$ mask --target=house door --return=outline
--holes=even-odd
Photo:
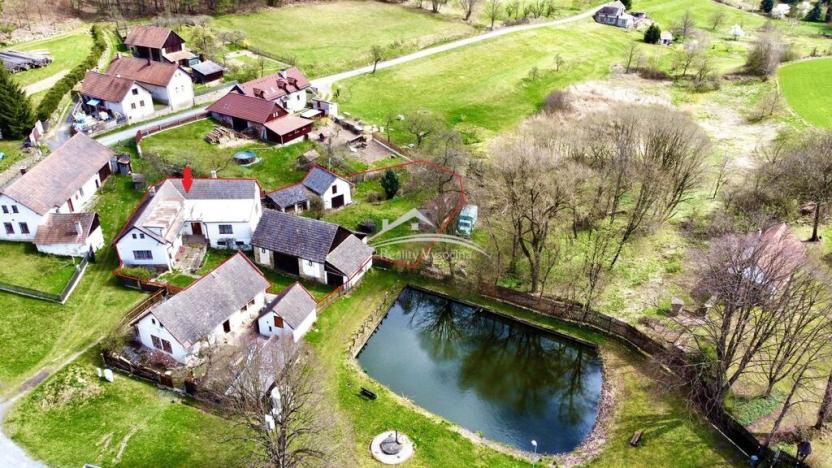
[[[274,260],[275,268],[286,272],[295,275],[299,275],[300,271],[299,266],[299,262],[297,257],[292,256],[274,252]]]
[[[110,176],[112,172],[109,163],[105,165],[99,170],[98,176],[99,174],[99,179],[103,182]]]
[[[193,235],[198,236],[204,236],[201,223],[191,223],[191,228]]]
[[[327,272],[327,284],[332,287],[337,287],[341,286],[344,282],[344,277],[339,274],[331,272]]]
[[[344,194],[342,194],[332,198],[332,208],[339,208],[345,205],[345,198]]]

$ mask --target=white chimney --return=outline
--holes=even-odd
[[[75,223],[76,234],[79,236],[83,236],[83,228],[81,222],[77,221]]]
[[[210,174],[210,175],[212,179],[216,179],[218,178],[216,170],[212,170]]]

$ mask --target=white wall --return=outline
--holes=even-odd
[[[43,219],[43,217],[5,195],[0,194],[0,206],[7,206],[8,214],[0,210],[0,240],[17,241],[23,241],[32,242]],[[6,234],[4,223],[12,223],[14,234]],[[26,223],[30,232],[29,234],[21,234],[20,223]],[[17,214],[13,213],[12,206],[16,206],[18,210]]]
[[[193,83],[190,77],[181,69],[177,69],[167,87],[166,93],[168,97],[168,103],[173,109],[193,106],[194,99]]]
[[[287,111],[291,113],[295,113],[300,111],[307,107],[307,95],[306,90],[301,90],[287,95],[280,99],[281,103]]]
[[[315,280],[326,284],[326,272],[323,264],[310,261],[304,259],[298,258],[300,276],[306,278]]]
[[[123,115],[130,121],[147,117],[154,113],[154,107],[151,93],[140,86],[134,84],[132,88],[127,93],[120,103],[116,103],[105,101],[105,107]],[[135,89],[138,94],[132,94]],[[135,103],[135,110],[131,107]]]
[[[62,256],[84,257],[91,248],[95,251],[99,250],[104,244],[103,234],[100,225],[86,240],[85,244],[54,244],[44,245],[36,244],[37,250],[43,253]]]
[[[85,208],[93,198],[95,194],[102,184],[102,183],[97,172],[91,177],[71,196],[72,204],[72,208],[71,210],[68,202],[63,203],[56,212],[61,213],[74,213],[83,212]]]
[[[352,203],[351,194],[351,187],[349,183],[337,177],[334,182],[320,198],[322,199],[324,209],[332,209],[332,199],[343,194],[344,196],[344,205],[348,205]],[[333,194],[333,187],[337,187],[337,192]]]
[[[273,255],[270,250],[257,247],[258,248],[254,248],[255,258],[255,262],[260,265],[266,266],[272,269],[273,261]]]
[[[372,266],[372,257],[370,257],[369,261],[347,282],[345,286],[345,290],[350,289],[355,286]]]
[[[275,318],[276,314],[272,312],[265,314],[258,319],[258,330],[261,335],[268,337],[275,335],[280,336],[291,336],[294,342],[301,340],[310,329],[315,322],[317,318],[316,312],[313,308],[301,324],[295,330],[284,321],[282,329],[275,326]]]
[[[150,236],[145,234],[138,229],[132,228],[115,244],[118,251],[122,263],[129,266],[164,266],[170,269],[172,261],[170,257],[167,245],[159,242]],[[153,258],[148,260],[139,259],[135,259],[133,252],[138,250],[147,250],[152,252]],[[136,236],[135,240],[132,235]]]
[[[152,313],[145,315],[136,325],[139,340],[145,347],[163,352],[166,351],[154,347],[151,336],[154,335],[171,343],[172,352],[170,354],[173,358],[179,362],[184,362],[188,356],[188,352],[160,323]]]

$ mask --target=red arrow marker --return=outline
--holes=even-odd
[[[188,165],[184,169],[182,182],[185,192],[188,193],[191,188],[193,183],[193,179],[191,169]]]

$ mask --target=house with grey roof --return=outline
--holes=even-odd
[[[45,222],[49,215],[58,213],[65,214],[79,213],[89,204],[100,187],[112,173],[115,156],[111,150],[83,134],[76,134],[33,167],[0,190],[0,240],[33,242],[42,227],[54,226]]]
[[[312,200],[320,200],[322,209],[336,209],[352,203],[351,195],[352,185],[349,181],[322,167],[314,165],[309,169],[303,181],[298,183],[266,194],[266,202],[269,207],[284,212],[300,212],[310,209]]]
[[[168,179],[149,189],[147,194],[114,242],[122,264],[130,266],[142,266],[165,270],[172,269],[185,251],[184,241],[204,244],[216,248],[251,249],[251,239],[262,213],[259,183],[254,179],[233,179],[195,178],[189,190],[185,190],[181,179]]]
[[[270,286],[269,282],[252,262],[243,253],[238,253],[184,290],[151,307],[144,314],[133,321],[138,341],[147,348],[169,354],[177,361],[183,363],[196,356],[205,346],[225,343],[242,333],[257,319],[266,304],[266,291]]]
[[[335,287],[343,285],[348,288],[356,284],[371,266],[373,250],[350,231],[335,224],[309,218],[301,217],[271,209],[265,209],[252,238],[256,263],[261,265],[304,278],[311,279]]]
[[[294,342],[299,341],[309,330],[316,320],[317,302],[312,296],[300,283],[296,282],[281,292],[268,303],[258,319],[258,332],[265,337],[279,336],[291,336]]]

